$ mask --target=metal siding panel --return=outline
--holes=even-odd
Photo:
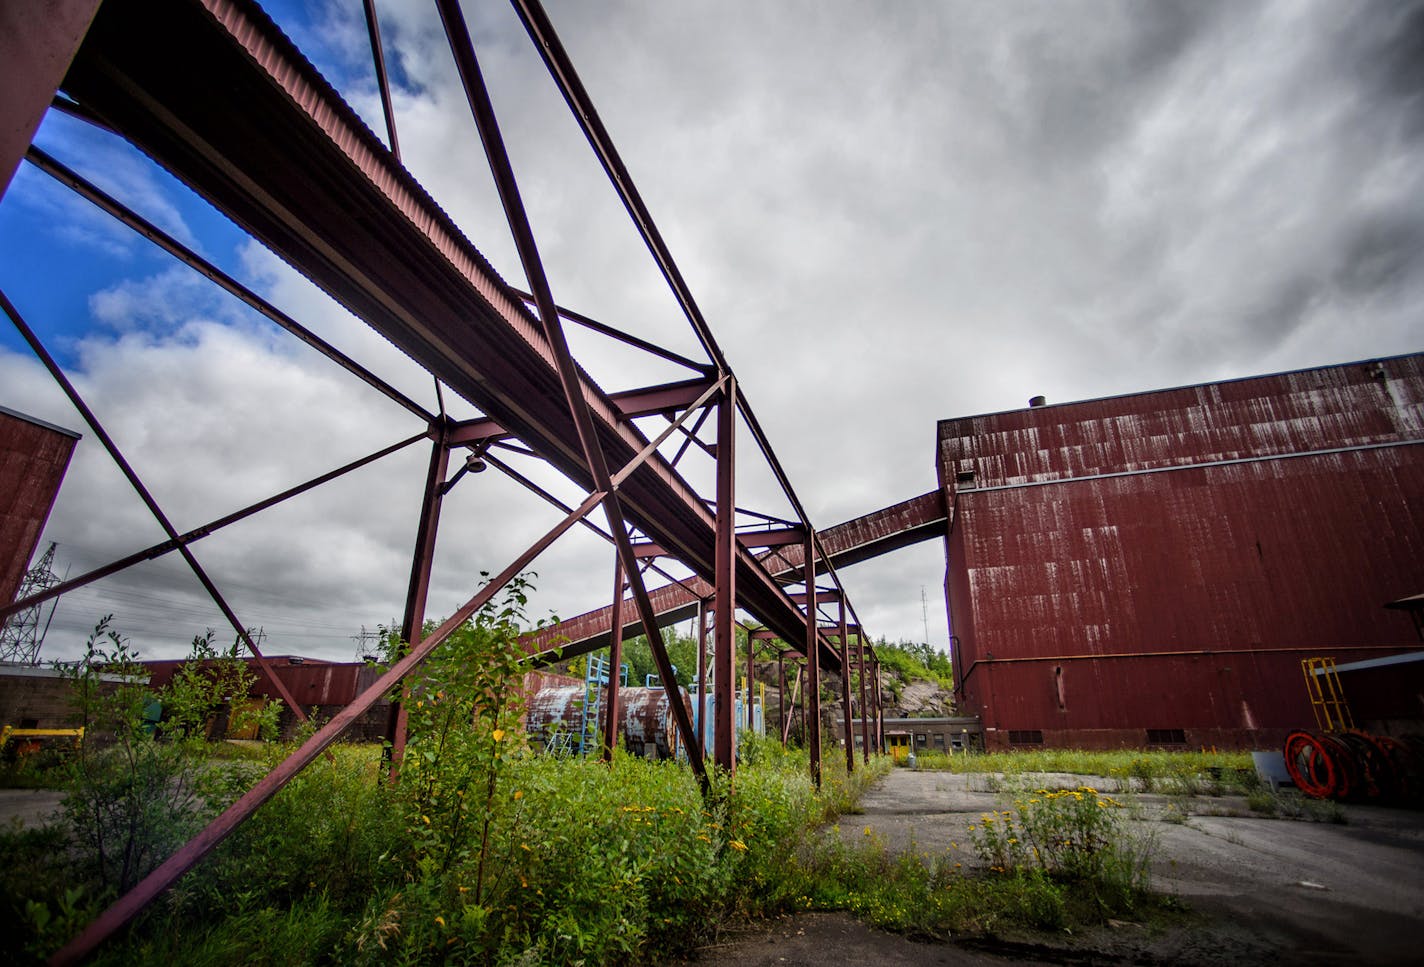
[[[999,729],[1037,728],[1105,741],[1149,728],[1185,728],[1224,738],[1312,723],[1297,662],[1306,654],[1369,655],[1351,649],[1412,646],[1417,639],[1408,615],[1382,608],[1383,603],[1424,589],[1424,446],[1398,446],[1000,490],[958,490],[947,583],[969,705]],[[1092,467],[1094,472],[1141,464],[1283,452],[1412,439],[1424,393],[1420,356],[1385,362],[1390,379],[1380,380],[1361,365],[941,423],[940,473],[951,477],[964,453],[974,453],[981,486],[992,467],[1004,467],[1000,480]],[[1266,648],[1265,653],[1204,656],[1104,657],[1175,651],[1230,651]],[[1027,434],[1023,421],[1067,418],[1070,424],[1054,433]],[[1066,708],[1060,709],[1052,659],[1061,655]],[[1025,455],[1011,450],[1047,438],[1054,441]],[[1182,406],[1175,415],[1164,410],[1164,399]],[[985,438],[967,439],[966,430],[987,431]]]
[[[75,437],[6,413],[0,413],[0,601],[11,603],[21,584],[59,490],[76,442]]]

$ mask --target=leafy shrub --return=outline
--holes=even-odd
[[[1137,896],[1147,890],[1150,845],[1131,842],[1121,817],[1122,803],[1085,786],[1070,790],[1039,789],[1014,799],[1014,809],[981,816],[980,822],[969,827],[971,840],[982,861],[995,873],[1035,870],[1080,884],[1094,899],[1105,914],[1130,910]]]

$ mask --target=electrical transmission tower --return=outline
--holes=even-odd
[[[58,602],[56,597],[51,603],[48,617],[41,628],[42,605],[37,603],[13,615],[0,626],[0,662],[37,665],[39,652]],[[52,587],[61,582],[52,569],[57,544],[52,542],[38,563],[28,570],[18,592],[16,601]]]

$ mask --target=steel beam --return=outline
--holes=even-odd
[[[867,689],[866,674],[867,668],[865,660],[864,638],[857,628],[856,635],[857,661],[859,686],[860,714],[863,761],[868,763],[871,752],[869,725],[870,711],[867,702]]]
[[[428,423],[435,422],[436,416],[339,350],[190,248],[40,149],[32,147],[26,157],[30,163],[196,271],[315,350],[393,401]]]
[[[246,0],[203,0],[155,8],[138,0],[105,0],[65,79],[64,91],[168,169],[454,390],[490,416],[581,487],[596,491],[543,327],[363,123],[265,17]],[[619,499],[633,525],[674,552],[703,580],[711,580],[715,540],[713,515],[667,461],[657,457],[620,488]],[[737,553],[739,603],[768,625],[795,637],[801,616],[749,551]],[[637,428],[621,418],[602,390],[580,373],[580,396],[593,409],[597,433],[611,460],[625,460],[647,442]]]
[[[697,728],[698,738],[697,753],[698,757],[705,760],[707,756],[706,740],[707,726],[707,705],[706,700],[708,680],[707,670],[707,623],[706,602],[699,599],[697,614]]]
[[[346,729],[430,656],[432,652],[580,519],[598,506],[606,495],[595,490],[583,503],[518,557],[393,666],[323,726],[287,758],[132,889],[108,907],[76,937],[52,956],[51,963],[62,967],[82,962],[98,945],[130,921],[152,901],[213,850],[244,821],[341,736]]]
[[[142,481],[79,393],[4,292],[0,290],[0,306],[87,424],[178,551],[219,610],[254,657],[275,691],[301,721],[306,722],[307,716],[278,676],[227,602]]]
[[[846,628],[846,609],[843,603],[839,611],[840,621],[841,693],[843,712],[843,730],[847,770],[848,774],[853,773],[855,766],[850,682],[851,668],[849,657],[849,640]]]
[[[556,309],[561,317],[582,327],[609,337],[655,356],[697,371],[705,373],[709,371],[709,367],[657,345],[598,321],[561,305],[556,305]],[[534,296],[514,288],[516,293],[530,303],[534,303]]]
[[[732,379],[726,385],[717,409],[716,524],[713,673],[715,693],[714,706],[714,761],[719,768],[734,774],[735,644],[736,571],[734,566],[735,544],[735,454],[737,383]]]
[[[676,383],[664,384],[610,394],[609,398],[623,418],[628,419],[671,412],[692,407],[697,400],[719,381],[715,379],[696,379]],[[487,440],[503,439],[511,434],[501,425],[491,418],[477,418],[456,425],[451,434],[451,443],[455,446],[465,445]]]
[[[426,606],[449,459],[448,424],[442,419],[436,431],[437,435],[433,443],[412,556],[412,561],[397,657],[401,656],[418,644],[423,632]],[[403,758],[407,735],[408,710],[404,700],[409,694],[405,688],[400,699],[392,701],[388,717],[387,734],[392,779],[396,778]]]
[[[820,788],[822,780],[820,702],[820,645],[814,606],[806,608],[805,650],[807,657],[807,696],[808,706],[806,724],[811,777],[816,789]],[[814,588],[815,574],[815,550],[812,536],[808,535],[804,548],[804,580],[807,588]]]
[[[802,528],[781,528],[783,529],[743,532],[738,532],[738,538],[744,547],[755,549],[784,546],[794,544],[804,544],[806,539],[806,531]]]
[[[403,449],[428,436],[427,432],[421,432],[374,453],[305,482],[259,502],[188,531],[173,540],[164,541],[4,606],[0,606],[0,622],[13,614],[146,561],[153,560],[176,550],[179,546],[194,543],[231,524],[235,523]]]
[[[374,0],[363,0],[364,13],[371,47],[374,67],[380,95],[390,150],[393,156],[399,161],[401,156],[391,96],[385,62],[384,52]]]
[[[611,762],[617,742],[618,727],[621,720],[619,712],[620,690],[620,671],[623,641],[622,628],[622,609],[624,582],[622,562],[615,553],[613,611],[611,632],[612,636],[608,669],[609,680],[607,708],[602,737],[602,757],[604,762]],[[694,756],[695,749],[689,749],[689,759]]]
[[[569,415],[573,421],[585,468],[592,476],[597,490],[604,493],[603,508],[641,614],[652,654],[669,697],[669,706],[686,749],[696,748],[696,738],[687,709],[681,702],[676,678],[655,620],[655,614],[637,566],[618,496],[607,466],[607,455],[596,433],[582,377],[570,353],[500,130],[458,0],[435,0],[517,250],[537,306],[544,337],[551,352]],[[688,759],[704,790],[708,782],[702,762],[694,758]],[[636,459],[640,461],[655,451],[645,449]]]

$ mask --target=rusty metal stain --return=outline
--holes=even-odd
[[[0,602],[7,604],[13,600],[23,580],[58,492],[78,438],[77,434],[56,428],[0,407]]]
[[[959,668],[968,704],[1005,729],[1056,729],[1075,745],[1112,733],[1116,745],[1147,728],[1199,728],[1234,736],[1311,721],[1302,690],[1295,687],[1301,651],[1418,647],[1407,617],[1381,605],[1424,587],[1424,445],[1415,444],[1424,397],[1424,356],[1417,356],[941,422],[940,477],[952,484],[964,458],[975,461],[975,486],[958,486],[946,585]],[[1220,661],[1158,652],[1218,652]],[[1202,466],[1224,458],[1250,461]]]

